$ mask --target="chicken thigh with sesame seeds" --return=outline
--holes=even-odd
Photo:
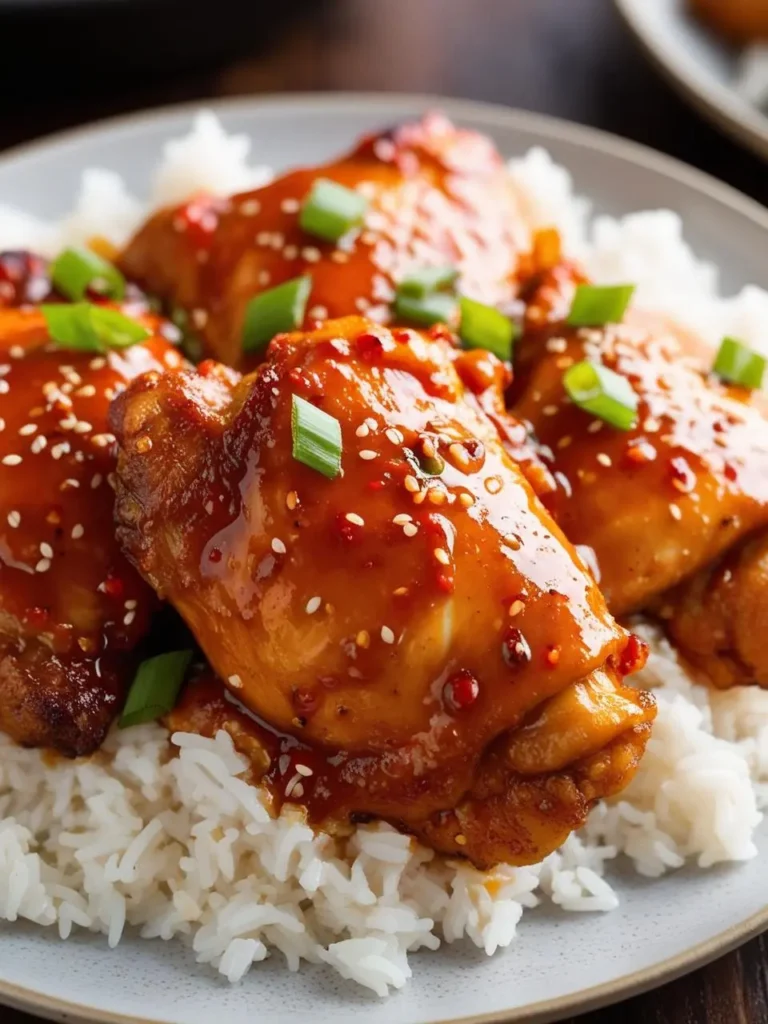
[[[697,662],[723,678],[714,662],[717,646],[731,628],[723,621],[734,595],[725,601],[720,588],[723,576],[709,564],[768,522],[768,429],[765,394],[726,384],[711,372],[714,352],[703,341],[663,318],[630,309],[623,322],[597,329],[571,328],[566,323],[576,287],[585,280],[577,269],[563,265],[540,276],[529,294],[526,329],[516,351],[516,379],[510,394],[513,413],[532,426],[540,455],[549,466],[556,486],[543,500],[571,542],[593,550],[601,588],[614,615],[660,606],[684,652],[702,647]],[[625,376],[639,400],[635,426],[625,432],[588,413],[568,399],[564,372],[586,358]],[[748,545],[739,558],[740,571],[754,564],[753,582],[762,577],[758,565],[765,554]],[[739,595],[743,623],[748,620],[746,594]],[[716,612],[720,617],[720,633],[712,630]],[[737,641],[730,648],[738,663]],[[668,589],[681,584],[682,588],[667,596]],[[745,673],[741,681],[750,681],[754,673]]]
[[[107,413],[110,399],[134,377],[151,369],[168,369],[181,363],[178,353],[158,333],[139,345],[102,355],[64,350],[52,346],[43,313],[28,305],[0,310],[0,728],[24,745],[50,747],[73,757],[97,749],[121,703],[132,669],[129,654],[146,631],[157,598],[124,558],[115,539],[112,512],[114,496],[109,480],[114,469],[113,436],[108,432]],[[4,290],[0,301],[27,300]],[[158,322],[146,318],[147,328]]]
[[[487,351],[461,352],[445,328],[394,331],[355,317],[274,339],[259,370],[245,378],[213,362],[179,374],[150,373],[132,384],[112,405],[111,422],[118,439],[117,505],[118,537],[139,571],[183,616],[230,694],[212,683],[193,685],[170,717],[171,728],[210,732],[224,726],[251,757],[256,776],[270,779],[278,797],[303,803],[316,820],[344,822],[366,815],[385,819],[418,835],[440,851],[465,855],[478,865],[536,862],[583,822],[592,801],[625,786],[639,763],[654,713],[653,699],[624,684],[623,677],[643,663],[642,646],[610,618],[597,587],[504,448],[487,409],[501,417],[509,370]]]
[[[526,210],[494,145],[484,136],[456,128],[442,116],[433,116],[363,140],[353,152],[325,166],[293,171],[258,189],[226,199],[198,196],[183,206],[159,211],[140,229],[121,257],[123,270],[153,293],[183,309],[209,354],[231,366],[241,365],[245,309],[254,297],[301,275],[312,275],[311,293],[293,323],[277,326],[272,333],[366,310],[372,318],[388,322],[395,285],[412,266],[451,265],[459,269],[462,289],[478,300],[498,306],[514,299],[516,272],[533,245]],[[301,206],[319,180],[332,180],[368,203],[363,222],[334,243],[302,228]]]

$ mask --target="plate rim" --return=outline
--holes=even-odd
[[[743,99],[708,72],[695,59],[674,60],[667,47],[659,44],[657,35],[648,29],[648,24],[639,11],[642,0],[614,0],[615,5],[628,28],[647,56],[669,84],[685,97],[698,112],[736,140],[764,158],[768,160],[768,117]]]
[[[669,178],[755,222],[768,233],[768,208],[712,176],[649,147],[608,132],[547,115],[491,103],[464,100],[436,94],[365,92],[342,92],[269,94],[165,105],[97,121],[41,137],[0,152],[0,171],[49,151],[78,145],[82,141],[111,130],[138,134],[149,123],[190,117],[203,108],[224,115],[273,108],[276,116],[293,107],[314,107],[332,110],[367,107],[374,113],[398,102],[416,106],[440,108],[453,117],[463,117],[491,127],[501,124],[508,129],[525,130],[610,156]],[[520,1008],[433,1021],[440,1024],[545,1024],[575,1013],[587,1012],[660,986],[716,959],[768,929],[768,906],[664,962],[585,989],[577,993],[539,1001]],[[147,1020],[81,1003],[75,1003],[0,979],[0,1004],[70,1024],[143,1024]],[[620,9],[631,6],[631,0],[615,0]],[[153,1024],[171,1024],[175,1022],[153,1018]],[[768,132],[765,141],[768,155]]]

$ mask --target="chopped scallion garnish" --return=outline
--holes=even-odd
[[[462,296],[460,300],[461,321],[459,332],[465,346],[472,349],[485,349],[493,353],[502,360],[511,360],[513,342],[516,334],[516,326],[509,318],[495,308]]]
[[[584,360],[566,369],[563,380],[566,392],[574,403],[582,409],[603,420],[619,430],[630,430],[635,426],[637,419],[638,396],[632,388],[627,378],[598,363],[588,360]]]
[[[714,362],[713,370],[724,381],[750,389],[758,389],[762,387],[766,361],[764,357],[751,349],[735,338],[725,337],[722,341]]]
[[[341,468],[342,445],[341,426],[337,419],[298,396],[292,395],[292,450],[293,458],[331,479],[339,475]]]
[[[109,349],[129,347],[150,337],[151,332],[136,321],[111,308],[83,302],[74,304],[45,304],[40,307],[52,339],[58,347],[81,351],[104,352]]]
[[[441,322],[450,324],[455,321],[458,308],[458,304],[455,297],[447,293],[433,292],[421,298],[411,296],[398,292],[395,301],[395,312],[399,319],[427,326]]]
[[[578,285],[567,321],[569,326],[578,327],[599,327],[609,323],[621,323],[635,290],[635,285],[598,286],[592,285]]]
[[[64,250],[53,263],[50,271],[52,283],[57,290],[71,300],[78,301],[82,300],[89,289],[100,294],[116,300],[122,299],[125,293],[125,279],[119,270],[112,264],[91,250],[84,247],[72,247]]]
[[[361,226],[369,201],[360,193],[345,187],[329,179],[316,179],[310,192],[302,205],[299,218],[300,227],[308,233],[327,241],[335,242],[352,229]]]
[[[119,723],[120,729],[134,726],[158,719],[173,709],[193,654],[192,650],[182,650],[167,653],[145,660],[140,664],[128,694]]]
[[[297,329],[303,322],[307,303],[312,287],[311,276],[305,275],[286,282],[260,294],[251,299],[246,309],[243,331],[243,350],[249,352],[255,351],[264,347],[278,334]]]
[[[441,267],[430,267],[416,268],[408,272],[398,285],[397,290],[401,295],[423,298],[432,293],[449,289],[457,281],[458,271],[455,266],[443,266]]]

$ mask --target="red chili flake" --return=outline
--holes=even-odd
[[[368,482],[367,486],[369,490],[377,492],[382,490],[386,485],[384,480],[373,480]]]
[[[113,598],[118,598],[122,597],[124,590],[124,585],[123,580],[116,576],[108,575],[104,583],[104,590],[107,595]]]
[[[210,562],[214,563],[219,563],[222,558],[222,551],[218,548],[215,547],[210,550],[208,557]]]
[[[629,675],[640,670],[645,664],[647,660],[649,652],[647,643],[634,634],[630,634],[626,644],[619,658],[618,668],[620,673],[624,676]]]
[[[689,493],[696,487],[696,476],[685,458],[680,456],[670,459],[670,470],[674,487],[684,493]]]
[[[24,616],[24,622],[31,627],[41,629],[48,623],[50,612],[45,608],[36,606],[26,609]]]
[[[455,587],[455,581],[453,577],[443,573],[438,573],[436,579],[437,585],[440,590],[447,594],[453,594]]]
[[[724,474],[726,478],[729,482],[735,482],[738,478],[738,471],[733,465],[729,463],[724,463]]]
[[[400,329],[396,329],[391,332],[395,341],[400,344],[408,344],[411,340],[411,334],[408,330]]]
[[[461,669],[450,677],[443,687],[443,700],[447,707],[454,711],[460,711],[470,706],[477,700],[480,690],[479,682],[469,670]]]
[[[530,661],[532,656],[530,646],[521,631],[515,627],[509,627],[505,633],[502,642],[502,655],[506,664],[511,668],[520,666]]]
[[[380,338],[376,335],[372,333],[363,333],[357,337],[356,342],[360,355],[365,360],[371,362],[380,358],[383,352],[383,344]]]
[[[196,249],[208,248],[211,242],[213,234],[218,227],[221,202],[213,196],[205,195],[199,195],[190,201],[177,212],[174,219],[174,224],[180,232],[184,233]]]
[[[434,324],[425,332],[427,337],[435,341],[443,340],[453,342],[454,340],[454,335],[450,328],[443,324]]]

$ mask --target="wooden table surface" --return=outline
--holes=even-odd
[[[307,0],[303,3],[288,2],[265,23],[257,0],[251,0],[251,24],[239,23],[235,41],[222,39],[213,62],[201,50],[217,32],[211,11],[231,7],[230,0],[217,0],[216,4],[185,5],[186,39],[169,34],[151,50],[141,48],[136,18],[112,31],[108,14],[104,29],[89,18],[76,28],[78,39],[98,55],[104,34],[126,40],[134,67],[127,69],[109,53],[95,73],[93,60],[45,74],[36,49],[48,41],[51,60],[60,59],[66,26],[62,15],[55,29],[40,38],[45,16],[38,13],[33,27],[26,15],[0,16],[0,30],[5,42],[0,81],[5,99],[0,120],[0,149],[78,123],[152,105],[229,95],[304,90],[372,90],[426,92],[497,102],[557,115],[636,139],[702,168],[768,204],[768,176],[765,165],[703,122],[656,76],[620,22],[609,0]],[[616,1007],[585,1015],[579,1024],[766,1024],[768,1020],[768,942],[762,938],[687,977]],[[4,1009],[3,1024],[30,1024],[32,1017]],[[173,53],[173,67],[164,67],[158,53]],[[87,4],[105,11],[110,4]],[[158,8],[172,5],[156,0]]]

